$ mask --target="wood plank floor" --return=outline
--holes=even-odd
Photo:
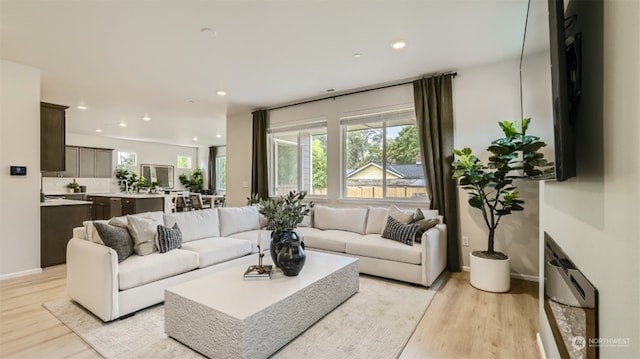
[[[451,274],[446,273],[438,281],[438,292],[415,331],[400,358],[539,358],[534,334],[538,331],[538,314],[537,283],[517,280],[512,280],[512,288],[509,293],[501,294],[483,292],[470,286],[468,273],[460,272]],[[0,358],[100,358],[99,354],[42,307],[44,302],[66,297],[66,267],[62,265],[44,269],[44,273],[0,281]]]

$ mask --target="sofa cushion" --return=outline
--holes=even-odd
[[[118,263],[123,261],[134,253],[133,241],[127,229],[125,228],[110,225],[104,221],[95,221],[93,225],[97,231],[103,243],[107,246],[115,250],[118,258]]]
[[[133,255],[118,265],[119,290],[124,290],[142,285],[173,276],[198,268],[199,258],[197,253],[180,249],[176,249],[166,253],[155,252],[145,256]]]
[[[294,230],[299,236],[302,240],[308,235],[316,233],[320,233],[324,231],[321,230],[316,228],[310,227],[298,227]]]
[[[378,234],[382,233],[388,211],[388,208],[378,207],[368,207],[368,212],[366,228],[366,234]]]
[[[218,208],[220,225],[220,237],[227,237],[232,234],[242,232],[260,229],[260,223],[259,214],[256,207],[248,206],[243,207],[226,207]]]
[[[246,240],[222,237],[215,238],[207,238],[189,242],[182,245],[182,250],[187,250],[199,254],[199,268],[207,267],[208,266],[244,256],[251,253],[252,245],[250,241]]]
[[[417,265],[421,265],[422,251],[421,246],[408,246],[400,242],[390,240],[383,238],[378,234],[370,234],[353,239],[346,244],[346,253],[354,255],[364,256]]]
[[[382,235],[383,238],[395,240],[411,246],[413,246],[415,239],[416,233],[419,228],[417,224],[403,224],[399,222],[390,216],[388,217],[386,226],[384,231]]]
[[[94,224],[97,222],[105,224],[109,224],[107,220],[97,220],[95,221],[84,221],[83,224],[84,227],[86,232],[86,240],[102,245],[104,245],[104,243],[96,229]]]
[[[263,251],[269,250],[270,246],[271,238],[271,231],[267,230],[252,230],[250,231],[235,233],[229,236],[229,238],[239,239],[246,240],[251,242],[252,249],[251,253],[258,253],[257,243],[258,245],[258,236],[260,235],[262,238]]]
[[[307,233],[303,238],[306,247],[320,249],[337,252],[345,253],[346,244],[355,239],[361,237],[361,235],[352,232],[337,230],[326,230],[317,232]]]
[[[365,234],[367,218],[367,208],[332,208],[324,206],[316,206],[314,212],[314,227],[319,229],[328,230],[339,230],[352,232],[361,234]]]
[[[178,224],[182,233],[182,239],[183,243],[205,238],[220,237],[218,209],[205,209],[203,210],[199,210],[183,212],[167,213],[163,215],[165,225],[171,228],[174,224]]]
[[[412,222],[412,223],[418,225],[418,229],[416,233],[416,242],[421,242],[421,238],[424,233],[426,231],[440,223],[439,219],[437,218],[427,218],[419,220]]]
[[[160,224],[164,224],[161,219],[159,222],[156,218],[150,218],[138,216],[133,216],[129,215],[127,219],[128,223],[128,229],[134,241],[134,250],[137,255],[147,255],[159,251],[155,243],[157,232],[157,226]]]
[[[177,223],[175,223],[172,227],[168,227],[163,225],[157,225],[157,232],[158,230],[157,237],[156,245],[158,248],[160,253],[165,253],[171,251],[171,250],[180,248],[182,245],[182,233]]]

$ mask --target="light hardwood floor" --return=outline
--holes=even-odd
[[[538,315],[537,283],[517,280],[512,280],[512,290],[506,294],[486,293],[470,286],[468,273],[461,272],[450,274],[445,273],[438,283],[438,292],[415,331],[400,358],[538,358],[535,335],[537,331]],[[40,274],[0,281],[0,358],[101,358],[94,350],[42,307],[42,303],[66,296],[66,266],[48,267]]]

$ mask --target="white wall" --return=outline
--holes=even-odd
[[[246,205],[246,198],[251,195],[251,172],[252,150],[252,117],[251,113],[232,115],[227,118],[227,143],[226,147],[227,165],[227,206],[242,206]]]
[[[0,59],[0,238],[0,279],[38,272],[40,271],[40,204],[39,200],[40,182],[40,70]],[[27,166],[27,176],[9,176],[9,165]]]
[[[611,339],[629,339],[629,346],[600,346],[600,358],[640,358],[640,265],[640,211],[639,207],[640,129],[638,122],[640,118],[640,64],[639,60],[640,6],[638,2],[621,0],[606,0],[604,8],[604,109],[603,113],[604,167],[601,177],[581,176],[581,168],[591,174],[588,161],[578,164],[578,176],[563,182],[548,182],[541,185],[541,230],[549,233],[599,291],[599,337]],[[552,353],[552,336],[540,301],[540,330],[547,353]]]
[[[458,70],[458,75],[454,81],[455,141],[455,148],[469,147],[485,162],[490,155],[486,150],[491,140],[504,136],[497,123],[506,120],[513,121],[519,119],[521,114],[520,101],[519,59],[478,67]],[[521,198],[525,201],[525,210],[503,218],[496,232],[495,249],[503,252],[511,257],[511,269],[514,276],[537,280],[538,274],[538,182],[528,181],[516,181]],[[460,243],[462,255],[462,266],[469,268],[469,253],[475,250],[486,250],[488,231],[479,210],[472,208],[468,205],[468,195],[465,190],[459,189],[460,236],[468,236],[470,245],[466,248]],[[551,148],[553,141],[551,125],[548,115],[533,113],[529,133],[541,136]],[[540,77],[537,83],[540,87],[537,92],[546,92],[550,100],[550,74],[546,73],[547,78]],[[548,72],[548,59],[538,57],[530,61],[544,66],[546,60]]]

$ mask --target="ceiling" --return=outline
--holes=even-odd
[[[69,106],[67,130],[73,133],[194,146],[225,145],[226,116],[325,94],[327,89],[342,91],[401,80],[431,73],[446,72],[518,57],[521,50],[528,0],[362,1],[177,1],[12,1],[0,0],[0,55],[2,59],[38,68],[41,72],[41,100]],[[399,39],[407,41],[403,50],[392,50],[390,43]],[[224,97],[215,94],[219,89],[228,92]],[[88,106],[86,110],[77,109],[78,104]]]

